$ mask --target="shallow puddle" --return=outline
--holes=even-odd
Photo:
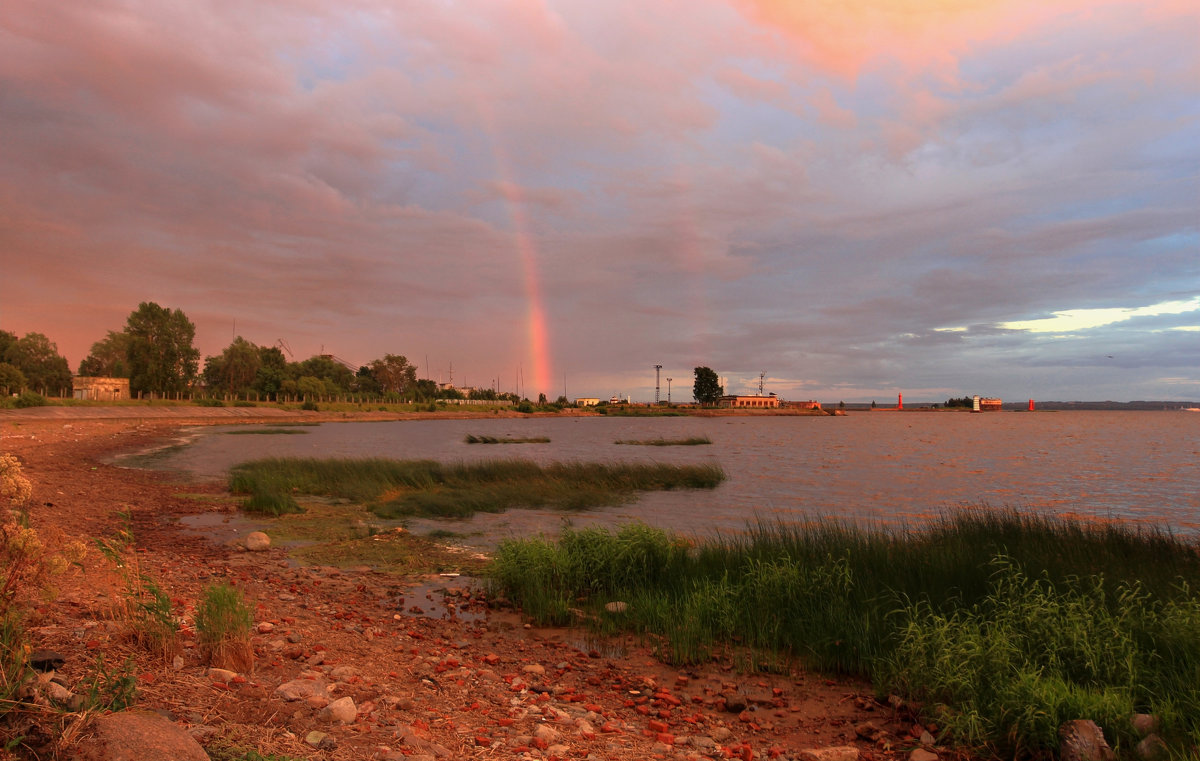
[[[452,574],[445,574],[422,581],[408,588],[403,595],[392,599],[398,614],[408,617],[423,617],[468,623],[486,620],[489,610],[483,594],[483,581],[477,578]]]

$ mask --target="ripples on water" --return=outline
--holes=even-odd
[[[543,463],[568,460],[595,461],[716,462],[725,469],[729,480],[713,491],[647,493],[631,504],[570,516],[574,525],[613,524],[636,520],[686,533],[741,530],[753,520],[795,521],[829,517],[894,525],[916,523],[947,507],[983,504],[1089,517],[1133,520],[1167,526],[1181,533],[1200,532],[1200,415],[1169,412],[908,413],[881,412],[832,417],[608,418],[543,418],[331,423],[305,429],[307,436],[230,436],[205,428],[191,445],[158,458],[155,466],[220,479],[237,462],[267,456],[422,458],[455,461],[519,457]],[[559,511],[519,510],[497,515],[480,515],[450,527],[487,546],[506,536],[556,531],[564,517]],[[614,441],[709,436],[712,445],[669,447],[617,446]],[[507,437],[550,437],[548,444],[467,445],[462,439],[469,434]],[[409,521],[416,531],[446,522]]]

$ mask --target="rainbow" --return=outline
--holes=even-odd
[[[546,316],[537,263],[537,251],[532,236],[528,231],[525,206],[519,187],[506,183],[505,197],[508,203],[513,224],[514,241],[522,264],[526,298],[528,306],[527,315],[528,349],[533,371],[534,389],[539,393],[547,393],[551,390],[549,341]]]
[[[528,342],[528,357],[533,373],[534,390],[538,393],[549,393],[551,387],[549,334],[542,290],[539,277],[537,248],[530,228],[523,191],[519,183],[515,181],[507,151],[500,139],[491,105],[484,97],[477,100],[500,180],[499,186],[509,211],[514,242],[522,267],[527,308],[526,319]]]

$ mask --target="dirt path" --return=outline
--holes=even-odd
[[[141,568],[165,589],[186,625],[182,661],[168,662],[130,643],[126,624],[110,615],[120,596],[120,580],[97,551],[61,581],[59,598],[36,607],[30,627],[33,648],[54,650],[66,660],[59,672],[76,692],[93,671],[98,655],[111,667],[130,658],[139,689],[138,707],[164,712],[212,749],[227,746],[308,759],[597,759],[808,758],[804,750],[853,745],[862,760],[907,758],[922,728],[873,697],[869,685],[802,672],[777,675],[741,674],[726,662],[678,672],[654,660],[646,642],[593,643],[577,631],[529,629],[511,611],[493,610],[451,578],[392,577],[363,568],[297,567],[280,548],[251,553],[215,541],[178,523],[180,517],[213,511],[213,503],[191,495],[220,487],[181,487],[161,475],[104,465],[106,456],[164,441],[182,424],[232,422],[249,416],[206,413],[125,419],[75,416],[0,415],[0,452],[16,453],[33,485],[31,521],[54,544],[109,535],[121,527],[127,511]],[[235,584],[255,606],[255,668],[228,681],[202,664],[189,625],[203,587],[218,580]],[[41,725],[0,726],[0,741],[24,733],[23,758],[55,758],[59,739]],[[357,715],[346,725],[322,717],[327,702],[352,697]],[[317,696],[286,700],[278,688],[305,679]],[[75,726],[68,734],[86,739],[86,727]]]

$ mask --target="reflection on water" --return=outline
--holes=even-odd
[[[715,490],[649,493],[630,504],[569,516],[575,525],[612,524],[635,520],[688,533],[742,530],[748,521],[794,521],[826,516],[891,524],[916,522],[946,507],[981,504],[1156,523],[1187,533],[1200,531],[1200,415],[1167,412],[949,413],[857,413],[842,417],[625,418],[556,418],[404,421],[383,423],[333,423],[310,429],[307,436],[223,436],[209,428],[187,447],[162,454],[154,466],[219,479],[238,461],[268,456],[417,458],[456,461],[519,457],[538,461],[591,461],[718,462],[729,479]],[[454,522],[450,528],[484,547],[506,537],[556,531],[564,513],[544,510],[517,510]],[[617,440],[690,437],[709,436],[712,446],[634,447],[614,445]],[[462,440],[468,434],[504,437],[549,437],[545,444],[468,445]],[[447,521],[414,521],[409,525],[418,532],[446,526]]]

